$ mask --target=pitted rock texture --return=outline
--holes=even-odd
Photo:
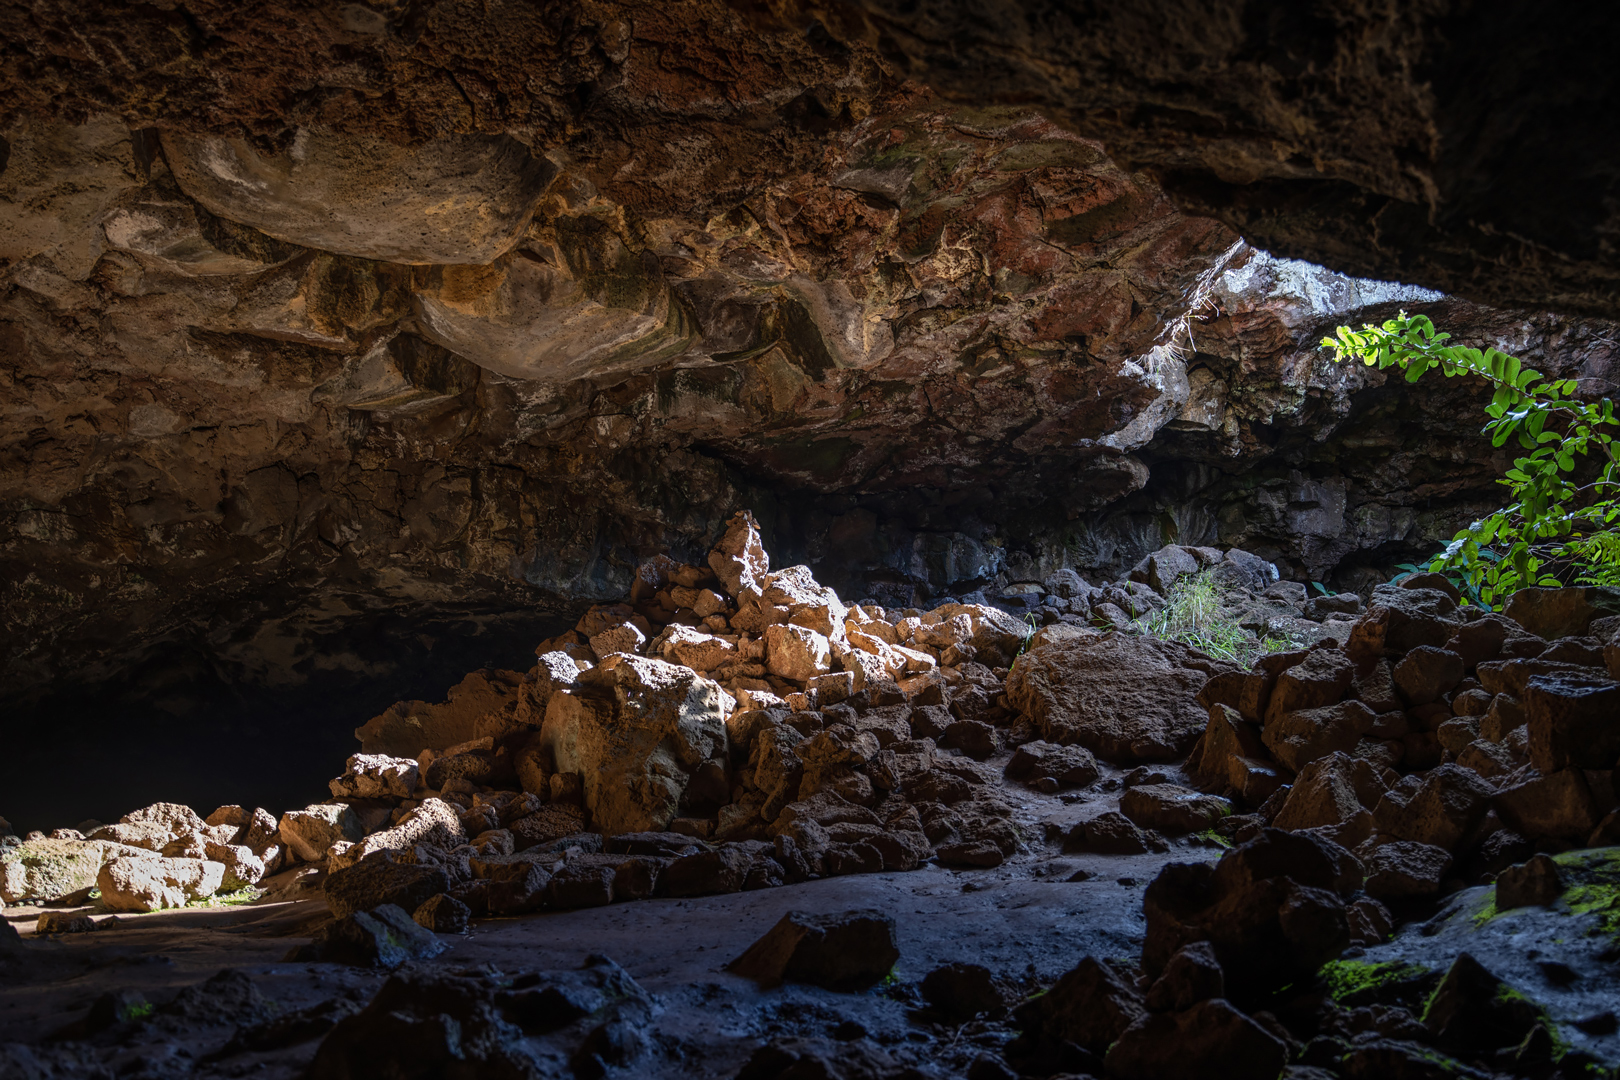
[[[1387,388],[1379,375],[1334,366],[1313,349],[1323,328],[1412,306],[1601,391],[1615,382],[1610,329],[1563,315],[1504,315],[1405,287],[1360,282],[1255,252],[1225,226],[1183,213],[1150,174],[1119,167],[1068,107],[959,107],[907,78],[909,61],[828,16],[825,28],[752,21],[717,4],[278,9],[276,14],[196,2],[166,11],[41,3],[0,15],[11,52],[0,181],[0,341],[3,351],[0,549],[8,591],[0,637],[9,689],[108,675],[145,647],[177,643],[235,681],[288,685],[309,681],[336,647],[398,608],[441,623],[542,606],[557,612],[629,592],[634,567],[653,552],[695,561],[733,509],[755,508],[775,547],[845,593],[898,605],[1037,581],[1063,566],[1110,577],[1164,543],[1241,545],[1301,576],[1357,585],[1392,559],[1423,554],[1493,496],[1498,464],[1476,442],[1470,387]],[[383,656],[354,664],[376,678],[398,663]],[[992,40],[1000,23],[989,18],[966,42]]]

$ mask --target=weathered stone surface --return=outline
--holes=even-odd
[[[521,701],[522,674],[516,672],[485,669],[468,674],[461,682],[449,689],[446,702],[434,703],[419,700],[398,702],[354,731],[365,755],[384,755],[418,759],[426,749],[443,750],[490,735],[508,726],[507,718],[514,717]]]
[[[336,917],[341,918],[357,912],[369,911],[383,904],[397,905],[407,911],[413,911],[433,897],[445,892],[451,883],[442,869],[429,865],[396,862],[389,851],[372,853],[357,863],[329,873],[323,883],[323,890],[328,906]]]
[[[1394,683],[1409,705],[1418,706],[1432,703],[1453,689],[1462,680],[1465,669],[1464,660],[1459,654],[1428,646],[1420,646],[1411,650],[1393,668]]]
[[[593,825],[609,834],[663,829],[674,816],[693,773],[706,761],[723,761],[726,753],[726,695],[717,685],[684,668],[656,660],[620,655],[581,675],[576,689],[553,696],[542,732],[560,772],[578,774],[583,780],[584,804]]]
[[[798,682],[804,682],[830,671],[832,657],[830,644],[826,636],[801,626],[779,624],[766,627],[764,635],[766,644],[766,666],[772,674]]]
[[[1108,1075],[1133,1080],[1274,1080],[1290,1058],[1286,1043],[1223,999],[1200,1001],[1185,1011],[1146,1014],[1125,1031],[1107,1051],[1106,1064]]]
[[[1008,702],[1034,721],[1046,741],[1084,746],[1106,760],[1121,762],[1168,760],[1188,751],[1208,719],[1195,697],[1206,679],[1226,668],[1184,645],[1118,632],[1040,647],[1025,654],[1007,680]]]
[[[377,852],[406,850],[421,844],[444,850],[450,850],[466,842],[467,838],[455,808],[441,799],[428,799],[408,813],[395,825],[367,836],[330,858],[328,870],[335,871],[355,864]]]
[[[1583,587],[1549,588],[1533,587],[1520,589],[1509,597],[1503,613],[1530,633],[1549,641],[1585,635],[1594,619],[1620,614],[1620,588],[1587,586]]]
[[[1391,789],[1379,803],[1375,814],[1379,829],[1397,838],[1435,846],[1448,851],[1452,851],[1469,831],[1488,811],[1495,789],[1474,772],[1455,764],[1445,764],[1427,773],[1412,795],[1404,801],[1398,791]]]
[[[407,148],[380,140],[300,128],[287,152],[268,154],[244,140],[190,136],[172,132],[164,137],[164,154],[181,188],[213,213],[300,246],[395,263],[489,263],[516,242],[557,168],[516,139],[478,135],[450,136]]]
[[[1094,782],[1099,774],[1095,760],[1090,751],[1080,746],[1059,746],[1040,739],[1018,746],[1005,768],[1006,775],[1012,778],[1033,782],[1043,778],[1050,778],[1062,786],[1086,787]]]
[[[1171,833],[1187,833],[1211,828],[1232,811],[1231,804],[1223,798],[1194,791],[1171,784],[1148,784],[1129,788],[1121,798],[1120,807],[1124,815],[1139,826]]]
[[[1442,648],[1456,630],[1459,623],[1457,603],[1446,592],[1430,589],[1408,589],[1390,585],[1377,585],[1367,611],[1358,621],[1351,634],[1347,650],[1353,659],[1369,662],[1383,656],[1400,657],[1420,646]]]
[[[444,952],[446,948],[427,928],[413,920],[408,912],[394,904],[384,903],[369,910],[346,913],[318,930],[310,944],[297,948],[288,959],[308,962],[315,961],[392,970],[412,960],[427,960]]]
[[[1444,848],[1425,843],[1399,840],[1377,845],[1363,860],[1367,876],[1365,888],[1369,895],[1381,900],[1390,900],[1437,895],[1446,874],[1453,864],[1452,854]]]
[[[189,901],[213,895],[222,887],[226,868],[222,863],[197,859],[120,856],[109,859],[100,869],[97,879],[104,905],[112,911],[141,912],[185,906]]]
[[[1548,905],[1563,893],[1565,886],[1558,866],[1549,856],[1542,854],[1532,858],[1523,863],[1507,867],[1497,876],[1495,901],[1497,910],[1502,911],[1529,905]]]
[[[1548,774],[1567,767],[1608,769],[1620,764],[1620,681],[1603,678],[1539,675],[1528,678],[1523,699],[1529,734],[1529,755],[1539,771]]]
[[[285,813],[280,820],[278,834],[282,844],[303,861],[317,861],[326,857],[328,850],[335,844],[341,842],[355,843],[361,840],[364,834],[359,820],[346,804],[314,804],[304,809]]]
[[[1285,669],[1279,674],[1271,691],[1265,715],[1267,723],[1285,713],[1334,705],[1350,690],[1354,675],[1354,666],[1343,652],[1333,649],[1314,649],[1301,662]]]
[[[878,911],[860,910],[822,915],[791,912],[727,966],[733,973],[773,986],[785,981],[803,982],[836,990],[856,990],[874,985],[889,973],[900,954],[896,941],[893,917]]]
[[[13,904],[25,898],[41,901],[55,900],[94,886],[103,862],[103,848],[98,842],[78,842],[66,840],[40,839],[23,842],[20,846],[0,849],[0,901]]]
[[[1069,1042],[1100,1055],[1128,1028],[1146,1014],[1141,992],[1108,965],[1088,956],[1058,980],[1047,993],[1027,1002],[1016,1011],[1016,1018],[1028,1038]]]
[[[389,757],[385,755],[356,754],[347,759],[344,775],[332,780],[329,785],[332,795],[336,798],[410,798],[420,782],[418,765],[414,759]]]
[[[1385,788],[1375,769],[1365,761],[1342,752],[1336,752],[1308,763],[1295,780],[1279,813],[1272,823],[1277,828],[1289,830],[1339,826],[1349,822],[1362,812],[1376,807]]]
[[[1363,702],[1351,700],[1327,707],[1284,713],[1270,720],[1262,731],[1263,742],[1281,764],[1297,773],[1312,761],[1332,753],[1352,751],[1360,740],[1372,730],[1375,716]]]
[[[1492,803],[1504,822],[1521,834],[1534,838],[1553,838],[1579,843],[1592,833],[1602,813],[1582,770],[1570,768],[1547,774],[1536,774],[1495,794]]]

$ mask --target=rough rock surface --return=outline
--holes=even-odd
[[[559,771],[582,777],[585,805],[595,823],[609,834],[662,830],[676,814],[694,773],[706,763],[724,759],[727,747],[725,691],[684,667],[618,653],[581,676],[576,688],[553,695],[541,736],[552,753]]]
[[[1228,668],[1183,645],[1119,632],[1034,648],[1023,656],[1008,679],[1008,701],[1031,719],[1048,742],[1082,745],[1107,761],[1122,762],[1170,760],[1188,751],[1205,725],[1208,712],[1194,700],[1206,679]]]
[[[1076,25],[1068,12],[1021,25],[991,5],[953,4],[922,15],[790,5],[769,18],[710,3],[468,8],[442,1],[394,9],[83,6],[46,1],[8,12],[0,208],[0,329],[17,374],[6,382],[1,542],[9,593],[0,628],[7,687],[34,690],[67,673],[101,679],[158,642],[203,651],[222,673],[272,687],[303,684],[400,606],[444,623],[622,595],[644,554],[697,558],[735,509],[753,507],[787,559],[815,565],[850,595],[899,603],[1045,579],[1063,566],[1114,574],[1169,542],[1246,546],[1308,579],[1361,588],[1390,558],[1423,554],[1492,495],[1496,467],[1475,436],[1473,387],[1392,387],[1379,373],[1331,365],[1313,347],[1323,325],[1420,305],[1454,328],[1598,388],[1614,384],[1612,332],[1568,316],[1496,311],[1263,254],[1199,212],[1215,212],[1273,251],[1309,254],[1347,271],[1471,290],[1489,300],[1611,313],[1612,265],[1596,210],[1564,233],[1535,215],[1603,200],[1528,197],[1502,174],[1569,186],[1610,140],[1568,137],[1561,90],[1580,65],[1527,59],[1528,82],[1477,96],[1448,68],[1531,29],[1552,56],[1591,47],[1574,20],[1465,19],[1476,38],[1443,34],[1448,4],[1393,29],[1386,14],[1282,22],[1189,11],[1174,0]],[[354,647],[341,664],[383,675],[403,653]],[[1519,118],[1481,143],[1478,96]]]

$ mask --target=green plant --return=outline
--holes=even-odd
[[[1207,571],[1179,579],[1169,590],[1164,603],[1159,609],[1136,621],[1134,628],[1147,635],[1190,645],[1212,657],[1249,665],[1258,656],[1275,650],[1275,638],[1259,639],[1223,613],[1221,592]]]
[[[1570,379],[1547,380],[1516,358],[1492,348],[1481,350],[1455,345],[1426,316],[1403,313],[1379,326],[1365,324],[1359,332],[1342,326],[1321,345],[1333,349],[1335,362],[1350,357],[1379,368],[1400,367],[1409,383],[1438,367],[1446,377],[1475,376],[1494,388],[1483,430],[1497,449],[1514,440],[1526,454],[1516,457],[1500,482],[1510,490],[1508,504],[1462,530],[1425,567],[1457,580],[1474,604],[1496,608],[1516,589],[1534,585],[1620,584],[1620,425],[1610,398],[1585,403],[1575,398],[1577,383]]]

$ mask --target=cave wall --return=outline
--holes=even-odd
[[[1508,257],[1491,225],[1405,219],[1440,167],[1388,140],[1452,152],[1440,97],[1398,80],[1369,127],[1352,60],[1415,79],[1444,53],[1432,11],[1297,61],[1323,21],[1244,17],[1199,45],[1174,4],[1149,50],[1141,15],[1089,13],[1083,49],[1059,20],[1009,49],[1005,16],[960,5],[912,10],[730,9],[720,5],[69,5],[37,0],[1,11],[0,218],[0,650],[8,692],[113,677],[179,648],[224,684],[295,685],[343,669],[386,678],[389,661],[354,647],[358,630],[412,611],[432,639],[460,625],[473,637],[516,612],[542,618],[624,593],[636,563],[655,552],[694,558],[736,507],[756,510],[780,559],[809,562],[845,594],[906,602],[1073,567],[1109,576],[1166,541],[1234,543],[1276,559],[1297,577],[1351,584],[1428,549],[1488,502],[1499,466],[1474,438],[1478,400],[1462,385],[1387,388],[1377,373],[1332,365],[1313,345],[1325,328],[1410,307],[1606,393],[1615,381],[1607,248],[1568,252],[1532,229]],[[1506,310],[1343,275],[1255,250],[1231,226],[1284,252],[1530,308]],[[1375,188],[1392,208],[1375,237],[1334,231]],[[930,42],[941,25],[956,36],[957,69]]]

